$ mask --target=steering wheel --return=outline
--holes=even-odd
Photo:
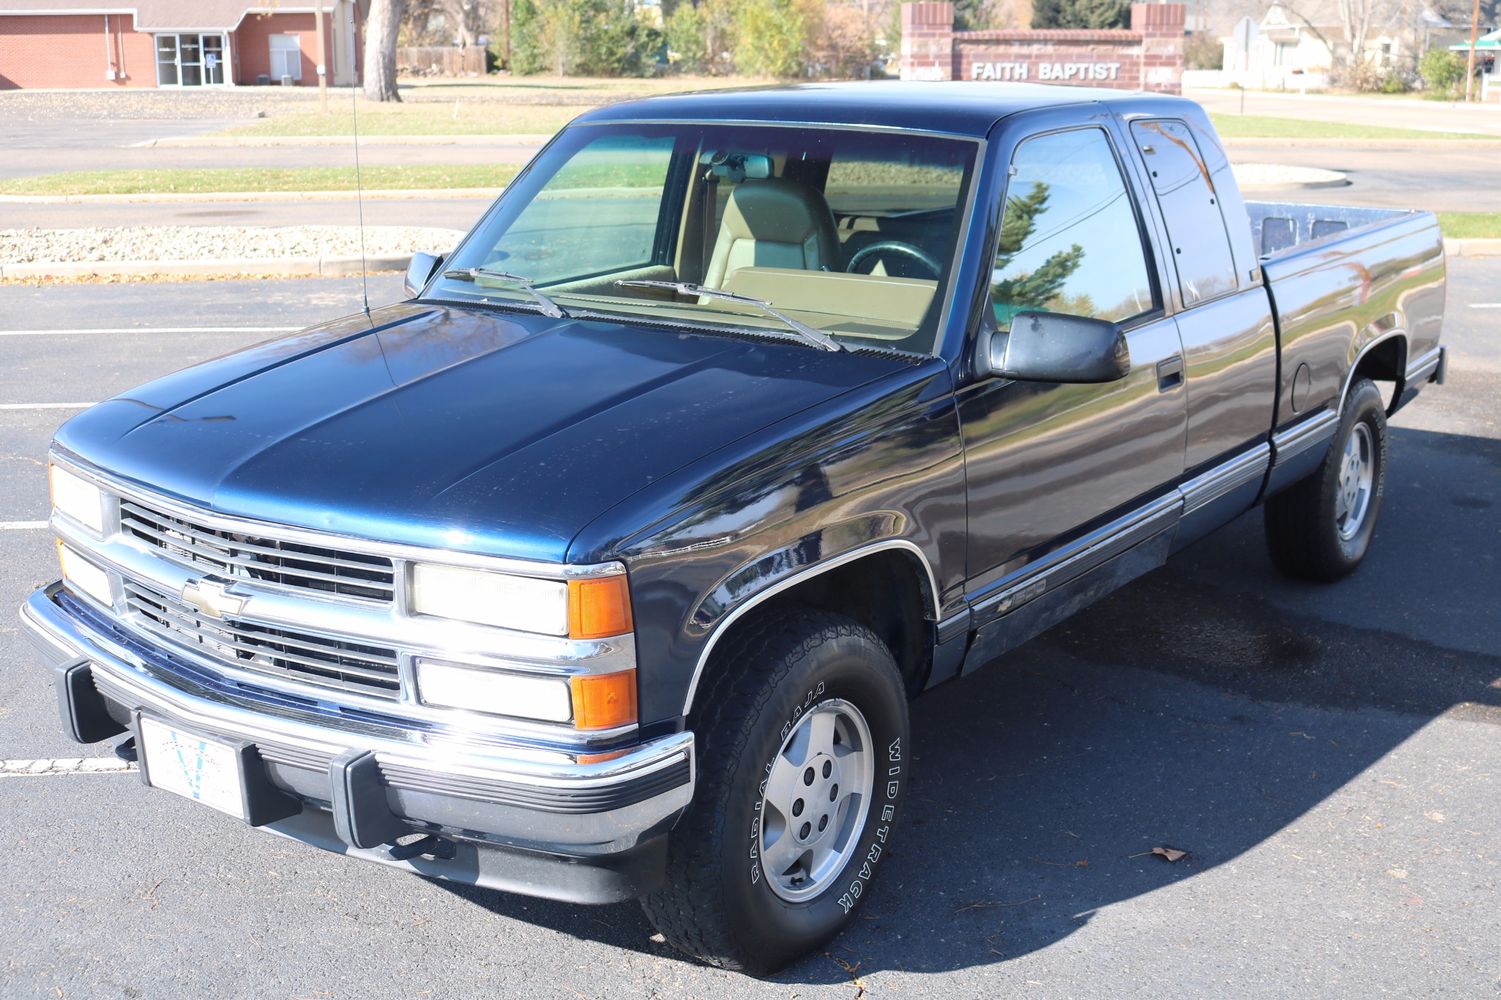
[[[936,281],[942,278],[943,268],[940,262],[929,253],[917,246],[906,242],[894,240],[882,240],[867,246],[856,252],[850,259],[846,268],[847,273],[857,273],[857,266],[866,259],[881,253],[890,252],[910,259],[929,271]]]

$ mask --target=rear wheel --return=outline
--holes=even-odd
[[[693,804],[670,836],[667,882],[642,902],[647,914],[669,943],[713,965],[761,974],[772,972],[833,938],[851,918],[887,849],[906,781],[908,724],[904,684],[889,650],[868,628],[840,615],[796,609],[788,614],[766,615],[731,636],[709,687],[699,694],[703,708],[696,719],[698,781]]]
[[[1323,463],[1313,474],[1266,502],[1264,513],[1267,542],[1274,563],[1285,575],[1315,581],[1335,581],[1356,569],[1369,550],[1384,491],[1388,445],[1384,406],[1380,390],[1368,379],[1355,381],[1349,392],[1339,428]]]

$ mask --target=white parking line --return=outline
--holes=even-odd
[[[301,327],[176,327],[142,328],[96,328],[0,330],[0,336],[37,336],[114,335],[135,333],[152,334],[230,333],[277,333],[296,332],[305,328]]]
[[[44,409],[82,409],[97,405],[93,402],[53,402],[51,403],[8,403],[0,404],[0,410],[14,411]]]
[[[26,759],[0,760],[0,778],[47,776],[61,774],[95,774],[130,773],[136,770],[136,764],[112,756],[88,758]]]
[[[36,520],[34,521],[0,521],[0,531],[7,530],[28,530],[43,529],[49,527],[49,522],[45,520]]]
[[[1470,303],[1470,308],[1481,309],[1501,309],[1501,302],[1495,303]]]

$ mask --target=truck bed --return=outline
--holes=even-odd
[[[1276,427],[1280,431],[1328,408],[1337,411],[1352,368],[1364,353],[1390,340],[1386,379],[1400,384],[1408,371],[1419,370],[1437,353],[1444,302],[1445,265],[1442,238],[1435,215],[1419,211],[1272,202],[1246,202],[1246,210],[1276,319],[1281,361]],[[1294,379],[1302,379],[1303,389],[1295,400],[1292,390]]]
[[[1287,251],[1355,231],[1424,214],[1412,210],[1281,202],[1247,201],[1245,207],[1251,225],[1254,244],[1263,260],[1284,256]]]

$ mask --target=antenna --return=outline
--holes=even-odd
[[[370,309],[368,295],[368,272],[363,217],[362,185],[359,155],[358,116],[357,106],[360,86],[351,86],[355,173],[357,194],[357,206],[361,263],[361,278],[363,309],[370,321]],[[350,23],[352,32],[355,32],[355,5],[351,3]]]

